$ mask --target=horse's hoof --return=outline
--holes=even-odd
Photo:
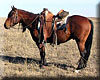
[[[39,67],[41,68],[39,69],[44,69],[48,70],[47,66],[43,65]]]
[[[39,65],[40,69],[41,69],[43,65]]]
[[[76,73],[79,73],[81,71],[79,70],[75,70]]]
[[[51,46],[54,47],[54,44],[52,42]]]
[[[76,70],[80,70],[85,68],[86,66],[86,64],[81,64],[80,66],[79,64]]]
[[[40,69],[41,68],[48,66],[49,65],[45,63],[44,65],[42,64],[39,65]]]

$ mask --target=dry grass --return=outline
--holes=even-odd
[[[94,28],[93,43],[90,57],[88,63],[87,67],[79,73],[78,74],[74,72],[74,66],[76,69],[77,65],[77,62],[80,56],[79,53],[76,43],[75,44],[74,40],[70,40],[70,41],[63,44],[57,46],[57,50],[56,48],[51,46],[48,44],[47,43],[46,50],[46,58],[48,63],[50,63],[49,66],[46,67],[46,69],[40,69],[38,63],[40,59],[39,51],[35,43],[32,39],[30,34],[28,30],[24,33],[22,33],[22,30],[12,29],[8,30],[4,29],[3,23],[4,25],[5,18],[0,18],[0,58],[4,58],[2,59],[4,60],[0,59],[0,73],[1,77],[0,78],[5,77],[9,77],[13,76],[20,77],[55,77],[59,76],[72,77],[95,77],[99,76],[99,66],[96,64],[100,64],[99,59],[98,52],[100,47],[97,43],[98,36],[96,35],[99,33],[98,28],[99,27],[98,24],[100,24],[100,19],[99,21],[95,18],[89,18],[93,20],[94,24]],[[15,26],[18,27],[18,26],[19,25]]]

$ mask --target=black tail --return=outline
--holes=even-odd
[[[93,36],[93,30],[94,28],[93,23],[90,19],[89,21],[91,25],[91,30],[89,35],[86,41],[85,46],[87,53],[85,58],[87,59],[85,60],[88,60],[88,56],[89,57],[92,44]]]

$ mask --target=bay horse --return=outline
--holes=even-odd
[[[66,20],[66,25],[64,29],[59,29],[58,31],[57,27],[57,23],[55,15],[52,14],[48,9],[44,8],[44,9],[41,13],[41,14],[43,18],[40,19],[44,22],[44,24],[40,23],[42,26],[43,24],[43,26],[44,42],[51,43],[53,43],[53,35],[55,30],[56,32],[57,38],[57,45],[62,44],[60,43],[64,43],[70,40],[70,39],[74,39],[76,41],[80,54],[81,57],[80,58],[78,66],[76,69],[77,71],[82,69],[86,67],[87,66],[87,62],[89,57],[92,43],[93,35],[93,22],[87,18],[79,15],[75,15],[68,17],[67,22]],[[57,16],[59,14],[58,12]],[[55,29],[56,27],[56,30]]]
[[[39,49],[41,58],[40,63],[40,65],[45,63],[45,50],[44,45],[40,42],[42,42],[42,37],[40,41],[40,37],[39,36],[41,35],[40,31],[41,33],[41,29],[38,29],[39,19],[41,18],[39,14],[35,14],[24,10],[18,9],[13,6],[11,11],[9,12],[8,17],[5,22],[4,25],[5,28],[8,29],[9,29],[19,23],[21,23],[23,28],[23,33],[26,29],[27,28],[29,30],[33,40],[34,40]]]

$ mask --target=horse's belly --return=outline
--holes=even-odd
[[[57,39],[58,43],[64,43],[65,42],[69,39],[70,35],[68,34],[63,30],[59,30],[58,32],[57,30]]]

